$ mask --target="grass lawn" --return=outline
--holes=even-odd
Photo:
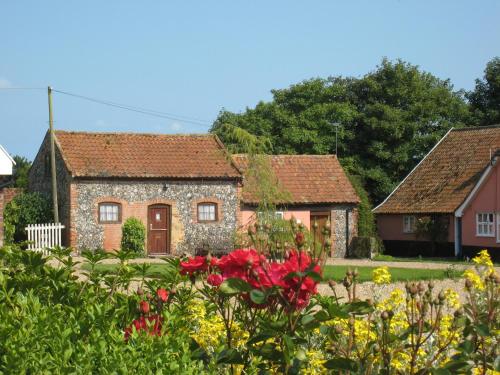
[[[429,279],[439,280],[449,278],[456,278],[461,276],[462,271],[453,271],[429,269],[407,268],[388,268],[391,275],[392,281],[431,280]],[[342,280],[349,266],[326,265],[325,267],[324,274],[325,281],[332,279],[337,281]],[[358,278],[359,282],[372,281],[372,272],[375,267],[357,267],[359,274]],[[148,274],[149,277],[158,277],[167,269],[163,264],[152,264]],[[118,266],[114,264],[104,264],[97,266],[98,271],[113,271]],[[81,267],[87,271],[89,268],[87,264],[85,264]]]
[[[379,261],[400,262],[414,262],[433,263],[462,264],[467,265],[471,265],[472,263],[471,261],[459,260],[453,257],[397,257],[389,255],[378,255],[371,260],[375,261]],[[498,262],[494,262],[495,267],[496,266],[500,265]]]

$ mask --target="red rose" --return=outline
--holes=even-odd
[[[163,302],[166,302],[168,298],[169,293],[168,292],[168,291],[162,288],[161,288],[157,290],[157,295],[159,299]]]
[[[207,278],[207,280],[208,284],[209,284],[216,287],[221,286],[219,285],[223,282],[223,278],[222,275],[218,274],[210,274]]]
[[[148,302],[146,301],[140,301],[139,307],[140,305],[140,311],[145,314],[146,314],[150,311],[150,307]]]
[[[163,319],[160,315],[156,314],[146,318],[142,316],[134,320],[131,325],[124,330],[124,337],[126,342],[132,334],[134,329],[136,332],[147,331],[149,335],[154,336],[161,336],[161,331]]]
[[[180,273],[183,275],[192,275],[198,272],[206,272],[208,269],[208,264],[205,257],[201,256],[195,256],[194,258],[190,258],[185,262],[180,262],[181,269]]]

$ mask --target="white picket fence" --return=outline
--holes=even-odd
[[[61,246],[61,236],[62,230],[65,227],[59,223],[49,223],[47,224],[30,224],[25,228],[27,233],[28,239],[28,250],[36,251],[41,252],[45,255],[49,254],[48,248],[52,248],[56,246]]]

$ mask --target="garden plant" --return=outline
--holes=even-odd
[[[377,268],[373,274],[373,296],[361,301],[358,296],[358,270],[348,270],[342,280],[328,280],[332,296],[318,295],[318,285],[325,282],[322,269],[330,249],[328,225],[321,229],[326,240],[319,244],[305,233],[304,227],[292,220],[289,224],[293,239],[285,244],[271,239],[272,226],[259,224],[250,228],[248,236],[254,242],[252,247],[237,249],[219,258],[211,255],[166,259],[167,272],[154,279],[146,277],[149,265],[128,263],[135,253],[124,251],[114,254],[87,250],[82,254],[89,265],[81,280],[74,274],[75,264],[69,249],[54,249],[50,258],[9,245],[0,251],[0,373],[109,373],[290,374],[494,374],[500,371],[499,347],[500,331],[499,303],[500,282],[486,249],[473,259],[474,267],[464,272],[465,303],[461,303],[458,293],[450,289],[440,290],[431,282],[408,282],[403,290],[395,289],[385,298],[383,290],[391,280],[387,268]],[[98,264],[110,256],[118,259],[119,265],[114,272],[98,272]],[[347,299],[338,298],[339,287],[347,290]]]

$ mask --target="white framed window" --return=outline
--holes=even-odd
[[[121,223],[121,205],[117,203],[104,202],[99,204],[99,223]]]
[[[213,203],[201,203],[199,204],[198,205],[198,222],[213,222],[217,221],[217,204]]]
[[[497,213],[496,216],[497,231],[496,234],[497,232],[496,242],[499,243],[500,243],[500,213]]]
[[[269,212],[269,214],[263,213],[265,212],[258,211],[256,214],[256,216],[259,221],[263,221],[267,218],[272,218],[272,216]],[[277,211],[275,212],[274,213],[274,218],[283,220],[284,218],[284,212],[282,211]]]
[[[481,237],[494,237],[494,213],[476,213],[476,236]]]
[[[284,218],[284,212],[282,211],[276,211],[275,214],[275,218],[278,219],[283,220]]]
[[[416,229],[416,220],[417,220],[416,216],[412,215],[404,215],[403,218],[403,232],[406,233],[415,233]]]

